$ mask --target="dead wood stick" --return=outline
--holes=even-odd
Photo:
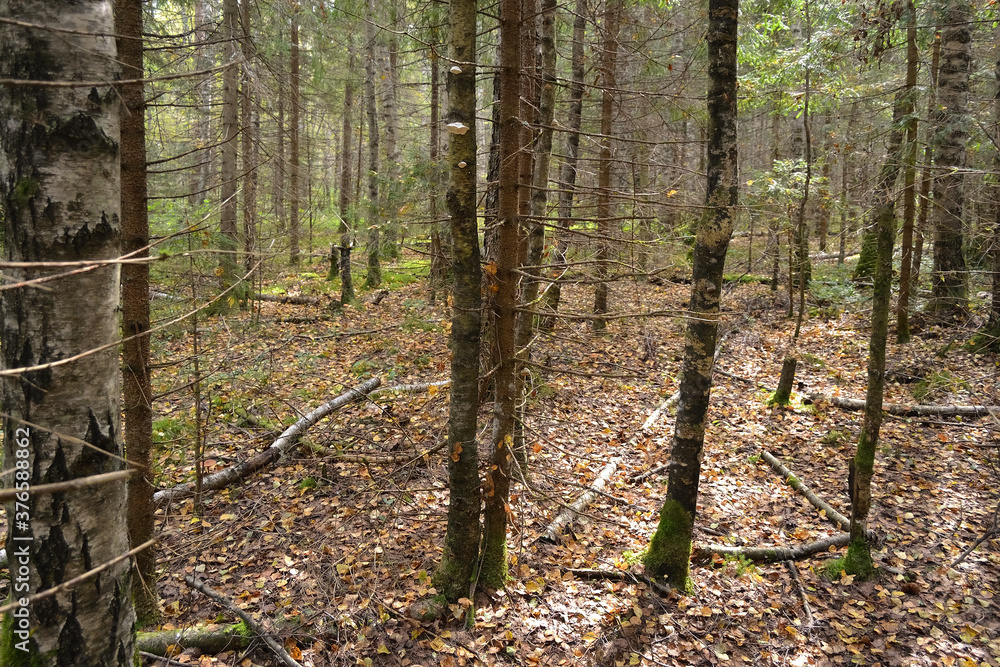
[[[791,560],[783,562],[791,574],[801,598],[804,612],[806,616],[806,622],[805,627],[810,627],[814,624],[814,619],[805,589],[803,585],[794,561]]]
[[[725,556],[741,557],[755,561],[774,563],[789,560],[799,560],[815,554],[827,551],[834,547],[842,547],[848,545],[850,540],[850,534],[842,533],[831,537],[792,547],[737,547],[722,545],[708,545],[696,547],[692,557],[701,560],[707,560],[714,554]]]
[[[227,626],[215,625],[179,628],[152,632],[138,632],[136,638],[136,646],[138,650],[163,659],[167,657],[171,646],[178,646],[183,649],[196,648],[206,654],[213,655],[243,647],[247,638],[241,633],[239,624],[232,624]]]
[[[883,411],[896,416],[950,416],[979,417],[988,415],[993,411],[1000,411],[1000,406],[958,406],[936,405],[924,405],[906,406],[897,404],[887,403],[883,405]],[[865,400],[813,393],[808,396],[809,402],[826,402],[843,409],[850,410],[863,410],[865,406]]]
[[[447,380],[425,383],[404,384],[380,388],[369,393],[370,396],[374,396],[391,393],[419,393],[432,390],[430,388],[440,388],[449,387],[451,380]]]
[[[559,539],[559,534],[564,526],[568,526],[579,514],[583,512],[590,503],[602,490],[606,483],[616,471],[622,457],[615,457],[602,469],[589,489],[585,492],[571,505],[560,513],[549,525],[539,539],[555,545]],[[626,444],[626,450],[631,442]]]
[[[618,581],[623,581],[637,583],[642,582],[647,584],[662,595],[667,596],[671,595],[672,589],[646,575],[624,571],[616,570],[591,569],[585,568],[564,568],[564,571],[571,573],[575,576],[582,579],[590,579]]]
[[[6,502],[14,499],[20,494],[25,493],[29,495],[49,494],[59,492],[79,489],[120,480],[130,477],[134,473],[134,469],[128,469],[73,479],[61,482],[31,486],[24,490],[10,489],[0,489],[0,502]]]
[[[843,530],[850,531],[850,520],[817,496],[786,467],[767,451],[762,451],[761,457],[785,478],[786,483],[801,494],[815,507],[825,513],[826,518]]]
[[[184,579],[187,585],[206,595],[237,616],[266,643],[280,660],[288,667],[301,667],[300,663],[293,659],[274,638],[265,633],[260,625],[253,620],[251,616],[203,582],[187,574]]]
[[[305,415],[288,428],[267,448],[250,458],[214,474],[208,476],[203,480],[202,491],[210,491],[224,488],[275,462],[289,450],[298,445],[300,436],[323,417],[368,394],[381,383],[380,378],[373,378],[331,400]],[[154,493],[153,499],[155,506],[161,506],[170,501],[188,497],[194,494],[194,483],[186,483]]]
[[[305,305],[319,305],[320,301],[318,297],[302,296],[276,295],[258,294],[254,294],[254,299],[262,301],[273,302],[282,304]]]
[[[971,545],[956,559],[948,566],[953,569],[963,562],[980,544],[1000,533],[998,530],[998,518],[1000,518],[1000,504],[998,504],[994,511],[991,526],[986,532]]]

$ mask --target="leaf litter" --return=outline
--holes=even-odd
[[[381,395],[356,403],[311,428],[292,457],[232,488],[207,496],[199,517],[190,499],[157,511],[164,629],[226,619],[212,603],[183,584],[185,574],[200,577],[277,636],[303,665],[680,665],[999,665],[1000,627],[996,598],[1000,559],[996,540],[986,541],[955,570],[948,565],[989,528],[997,500],[995,458],[1000,431],[991,419],[885,418],[876,465],[871,526],[877,537],[874,556],[885,572],[876,581],[830,580],[822,572],[835,551],[797,563],[814,622],[808,626],[799,590],[786,567],[718,557],[692,567],[694,594],[659,596],[636,576],[665,492],[665,472],[629,481],[668,462],[673,419],[667,412],[645,433],[639,428],[654,409],[677,389],[684,321],[654,317],[615,321],[604,338],[591,337],[585,321],[562,321],[552,336],[539,336],[531,358],[549,370],[532,370],[527,400],[528,478],[512,489],[509,587],[450,607],[446,620],[427,623],[407,616],[412,603],[434,594],[431,579],[443,541],[448,497],[446,454],[421,455],[445,438],[449,390]],[[766,408],[767,387],[775,385],[788,339],[788,322],[761,284],[727,287],[724,348],[718,359],[702,471],[695,544],[790,546],[832,535],[838,531],[759,457],[768,450],[837,510],[849,515],[846,479],[862,415],[799,400],[808,392],[863,398],[868,334],[863,314],[807,319],[800,341],[799,393],[789,409]],[[378,375],[386,386],[448,379],[448,306],[427,303],[425,288],[417,283],[395,288],[378,306],[348,307],[331,318],[325,307],[261,303],[259,321],[246,312],[209,320],[201,331],[207,475],[267,445],[298,416],[363,380]],[[161,489],[193,477],[190,335],[175,335],[154,343],[157,423],[161,429]],[[933,331],[906,346],[890,345],[890,368],[934,368],[957,379],[935,388],[940,403],[998,404],[994,358],[970,356],[955,346],[940,360]],[[622,463],[603,491],[554,546],[536,540],[556,514],[589,486],[612,455]],[[615,286],[621,310],[674,308],[688,299],[688,285]],[[176,657],[181,665],[271,665],[275,659],[260,647],[248,653]],[[338,460],[337,454],[412,454],[408,463],[379,464]],[[586,312],[587,290],[569,286],[562,291],[569,310]],[[908,383],[889,382],[885,401],[916,403]],[[299,277],[302,294],[323,294],[329,286]],[[589,577],[589,568],[617,572],[618,579]],[[489,428],[490,405],[480,411],[482,434]],[[474,606],[475,626],[468,629],[463,618]]]

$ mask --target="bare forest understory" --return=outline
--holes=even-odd
[[[239,620],[183,581],[194,575],[247,612],[303,665],[612,665],[739,664],[766,665],[1000,665],[1000,620],[996,598],[1000,575],[997,533],[952,569],[954,561],[993,526],[999,486],[995,461],[1000,425],[994,418],[886,417],[876,465],[872,522],[882,576],[866,584],[824,574],[825,566],[845,550],[834,548],[789,565],[714,555],[693,567],[694,594],[684,597],[651,589],[637,563],[655,528],[674,423],[669,408],[644,430],[648,418],[677,388],[684,320],[662,317],[613,321],[604,337],[591,336],[586,320],[565,321],[535,342],[527,418],[528,475],[512,491],[511,580],[506,590],[476,597],[474,629],[456,620],[423,622],[411,618],[411,604],[433,594],[430,578],[441,555],[447,498],[445,448],[448,387],[377,394],[342,409],[305,432],[300,448],[241,484],[206,496],[199,516],[190,497],[159,510],[160,594],[165,629]],[[864,399],[868,334],[864,294],[848,310],[814,307],[800,337],[797,390],[790,409],[764,407],[778,376],[793,327],[785,316],[787,296],[759,284],[729,285],[704,457],[695,546],[795,547],[842,533],[765,461],[768,452],[833,508],[848,515],[847,472],[861,425],[861,413],[803,400],[812,394]],[[379,302],[331,314],[322,278],[283,276],[288,293],[319,297],[315,306],[262,301],[257,321],[249,312],[201,321],[201,394],[206,443],[206,474],[221,470],[271,444],[282,430],[306,412],[370,378],[381,377],[383,387],[448,380],[449,307],[428,302],[425,281],[396,286]],[[909,346],[890,345],[886,402],[900,404],[999,405],[996,357],[971,355],[960,346],[975,332],[972,323],[946,328],[924,323]],[[153,346],[161,489],[192,479],[194,425],[190,331],[177,329]],[[619,311],[682,310],[690,286],[618,283],[611,301]],[[620,458],[602,491],[554,545],[541,538],[556,515],[583,494],[614,457]],[[186,651],[170,664],[276,665],[273,651],[255,639],[248,648],[207,655]],[[592,293],[586,286],[562,291],[569,312],[587,312]],[[489,428],[490,408],[482,406],[481,428]]]

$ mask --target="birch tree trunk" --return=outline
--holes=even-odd
[[[121,267],[122,299],[122,350],[125,447],[127,458],[138,472],[128,483],[128,526],[130,545],[144,544],[154,536],[154,472],[152,466],[152,423],[150,353],[149,265],[145,263],[128,263]],[[121,85],[122,114],[121,123],[121,187],[122,251],[136,258],[148,257],[149,230],[145,130],[145,105],[143,84]],[[118,57],[122,65],[122,79],[143,79],[142,0],[119,0],[115,6]],[[133,597],[140,626],[157,622],[160,617],[156,591],[156,549],[150,548],[136,555]]]
[[[448,159],[451,177],[447,198],[448,209],[451,219],[453,287],[451,385],[449,415],[449,501],[447,529],[441,563],[434,577],[435,584],[448,600],[453,603],[463,597],[471,598],[476,576],[480,539],[480,483],[478,474],[477,415],[479,404],[478,379],[481,323],[481,268],[476,206],[476,134],[475,129],[476,95],[476,0],[451,0],[451,31],[450,61],[454,64],[447,78],[449,107],[448,123],[461,123],[470,129],[462,134],[450,134]]]
[[[687,325],[679,404],[669,467],[667,496],[644,562],[648,575],[665,578],[668,584],[680,590],[689,589],[689,567],[706,420],[710,394],[720,311],[720,299],[725,257],[733,229],[737,199],[737,34],[738,0],[710,0],[707,38],[709,62],[707,179],[706,211],[698,226],[694,250],[690,308],[692,316]]]
[[[55,273],[52,269],[5,269],[6,290],[0,303],[0,341],[3,362],[4,458],[19,489],[123,469],[120,415],[120,377],[115,343],[118,339],[119,269],[114,263],[50,281],[44,289],[16,284]],[[0,195],[4,211],[4,259],[15,262],[102,260],[118,257],[120,240],[119,93],[110,86],[64,87],[9,85],[0,87]],[[21,497],[7,505],[9,525],[5,543],[11,564],[12,596],[18,600],[51,588],[128,552],[125,483],[121,481],[59,494]],[[5,615],[0,636],[0,663],[7,667],[56,664],[131,667],[134,660],[130,562],[122,561],[71,589]],[[0,24],[0,77],[39,81],[115,81],[119,73],[114,37],[113,4],[110,0],[83,0],[73,3],[0,0],[0,16],[55,29],[47,30]],[[74,356],[111,344],[108,348],[71,361]]]

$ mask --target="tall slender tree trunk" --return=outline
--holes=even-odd
[[[241,84],[242,150],[244,163],[243,194],[243,234],[244,268],[246,273],[250,273],[255,263],[254,258],[258,224],[257,213],[258,172],[260,140],[259,97],[251,75],[251,64],[254,56],[251,38],[251,20],[250,1],[244,0],[241,5],[241,51],[245,62],[242,68],[243,75]]]
[[[937,175],[934,182],[934,263],[931,298],[927,309],[947,317],[956,317],[967,309],[967,271],[963,245],[964,173],[968,135],[966,114],[972,56],[971,5],[968,0],[945,0],[941,45],[941,59],[938,80],[938,105],[931,119],[938,124],[933,143]]]
[[[607,278],[609,271],[608,263],[612,239],[611,204],[612,140],[614,104],[620,14],[622,10],[622,0],[608,0],[604,28],[605,32],[601,64],[602,94],[601,119],[601,143],[598,178],[597,204],[596,208],[598,245],[595,257],[599,282],[595,286],[593,313],[598,316],[607,312],[608,290]],[[597,316],[592,323],[593,332],[602,332],[606,327],[606,320]]]
[[[988,325],[988,332],[995,337],[1000,337],[1000,185],[994,182],[991,189],[993,207],[994,223],[991,254],[993,266],[991,307]],[[994,142],[1000,142],[1000,23],[996,28],[996,39],[997,57],[995,70],[996,86],[994,97],[993,120],[993,138]],[[994,171],[1000,175],[1000,151],[994,151]]]
[[[239,48],[238,40],[239,12],[237,0],[224,0],[221,30],[224,62],[231,65],[223,71],[223,94],[222,117],[223,141],[221,148],[221,183],[219,264],[220,288],[224,290],[230,288],[238,278],[236,274],[238,245],[238,200],[237,155],[239,131],[238,115],[239,111],[239,68],[232,64],[238,60]],[[222,299],[214,303],[217,309],[226,309],[231,300]]]
[[[121,269],[122,301],[122,327],[123,405],[126,457],[137,473],[128,482],[128,527],[130,544],[135,547],[153,538],[155,526],[153,496],[155,484],[152,462],[152,422],[150,356],[149,266],[145,263],[125,263]],[[123,253],[135,258],[148,257],[149,229],[145,132],[145,103],[143,83],[121,85],[121,228]],[[115,27],[123,79],[143,79],[142,0],[119,0],[115,6]],[[132,582],[133,598],[140,627],[156,623],[160,617],[156,588],[156,549],[150,548],[137,554]]]
[[[342,137],[343,142],[341,156],[342,166],[340,186],[339,205],[340,222],[338,231],[340,236],[338,267],[341,280],[341,296],[340,305],[344,306],[356,302],[356,296],[354,291],[351,267],[353,212],[351,204],[352,185],[351,180],[353,147],[352,142],[353,135],[352,116],[354,101],[354,82],[350,75],[345,80]],[[353,50],[349,45],[348,72],[353,72],[356,58]]]
[[[290,176],[289,183],[289,221],[290,263],[296,267],[300,260],[300,178],[300,121],[301,111],[300,88],[300,64],[298,4],[297,0],[291,0],[292,4],[290,33],[289,98],[289,162],[288,167]]]
[[[582,114],[584,65],[583,50],[586,22],[586,0],[577,0],[574,12],[572,49],[571,56],[571,82],[569,91],[568,130],[566,136],[566,156],[562,164],[560,180],[558,224],[560,229],[553,247],[551,277],[555,279],[549,286],[546,294],[545,309],[552,313],[542,318],[541,327],[550,332],[555,326],[555,314],[558,310],[561,296],[561,279],[566,270],[567,236],[573,214],[573,204],[576,184]]]
[[[449,148],[450,185],[447,196],[452,232],[453,284],[451,388],[449,412],[449,498],[448,521],[442,560],[434,578],[435,584],[446,598],[453,603],[462,597],[473,598],[479,557],[481,501],[477,446],[478,381],[482,303],[480,253],[477,219],[476,172],[476,0],[451,0],[451,31],[450,61],[455,64],[448,76],[449,104],[448,121],[464,124],[470,131],[450,135]]]
[[[867,534],[867,522],[872,503],[871,486],[875,458],[880,432],[885,374],[885,355],[892,282],[892,252],[896,232],[895,209],[895,185],[904,159],[903,130],[900,126],[904,116],[907,93],[900,92],[894,104],[892,129],[886,160],[879,174],[875,192],[874,231],[877,252],[874,270],[867,392],[863,424],[853,463],[853,483],[851,489],[851,539],[844,567],[847,572],[863,579],[872,576],[873,568]]]
[[[918,55],[916,40],[916,11],[912,0],[907,3],[907,52],[906,99],[904,112],[907,117],[904,180],[904,203],[898,302],[896,322],[898,343],[906,343],[910,341],[909,320],[909,303],[911,280],[912,251],[916,206],[916,193],[915,184],[917,145],[916,90]]]
[[[398,42],[399,8],[396,0],[391,0],[388,5],[388,30],[385,35],[385,54],[383,72],[384,86],[382,92],[383,105],[382,109],[385,146],[385,158],[381,213],[384,231],[382,235],[381,246],[383,257],[394,259],[399,257],[400,227],[397,213],[399,206],[397,191],[399,181],[400,161],[397,136],[399,127],[397,106],[398,82]]]
[[[439,182],[438,169],[440,138],[440,105],[439,80],[440,72],[439,57],[437,52],[438,44],[437,29],[432,29],[430,56],[430,111],[429,134],[429,156],[431,167],[430,190],[428,196],[428,209],[431,220],[431,264],[429,280],[431,303],[435,301],[437,291],[447,285],[447,262],[444,251],[444,244],[441,233],[442,225],[437,219],[438,215]]]
[[[521,0],[500,0],[500,118],[498,226],[495,281],[496,289],[493,309],[495,345],[497,352],[497,367],[494,374],[494,413],[489,466],[482,485],[485,502],[480,581],[487,586],[500,589],[508,578],[507,541],[507,524],[515,406],[517,396],[515,374],[515,324],[519,216],[518,212],[519,166],[516,156],[520,147],[520,133]]]
[[[211,177],[213,149],[211,146],[214,142],[211,129],[212,107],[211,89],[205,80],[195,86],[195,94],[200,104],[199,113],[201,117],[197,126],[197,141],[204,150],[204,154],[195,169],[188,202],[190,208],[196,208],[202,205],[209,196]],[[200,70],[210,67],[212,60],[207,54],[209,48],[207,44],[209,32],[207,28],[208,20],[206,13],[205,0],[194,0],[194,26],[193,35],[196,67]]]
[[[737,0],[710,0],[707,37],[709,62],[708,131],[706,210],[698,226],[694,250],[690,309],[692,316],[687,325],[679,404],[671,453],[666,500],[661,510],[659,522],[645,558],[646,571],[652,576],[665,578],[669,585],[681,590],[689,590],[689,565],[705,430],[712,380],[725,256],[733,230],[738,189],[737,114]]]
[[[934,178],[933,174],[934,150],[930,134],[936,130],[930,123],[925,123],[927,137],[925,143],[925,149],[920,181],[920,192],[916,228],[916,236],[911,264],[911,291],[918,288],[923,256],[924,240],[927,234],[930,205],[930,197]],[[937,105],[937,91],[938,73],[940,61],[940,31],[935,36],[932,47],[932,52],[928,101],[928,118],[930,118]]]
[[[366,208],[366,223],[368,230],[368,246],[366,287],[373,288],[381,284],[380,243],[380,235],[381,219],[379,201],[379,176],[380,162],[379,131],[377,118],[376,89],[376,81],[377,47],[375,25],[376,16],[374,0],[368,0],[368,19],[365,24],[366,43],[366,57],[365,98],[368,132],[368,204]]]
[[[115,343],[119,338],[120,271],[114,260],[120,255],[120,95],[112,85],[119,77],[113,4],[110,0],[83,0],[73,3],[14,0],[0,0],[0,16],[39,27],[0,24],[0,77],[60,82],[77,80],[109,82],[91,87],[0,86],[0,205],[3,209],[3,257],[9,262],[110,262],[47,282],[44,290],[22,282],[64,272],[65,268],[4,268],[5,290],[0,301],[0,337],[5,468],[14,470],[6,484],[20,490],[14,502],[7,502],[6,550],[11,564],[11,597],[18,601],[51,589],[129,552],[126,480],[46,495],[28,495],[27,488],[123,470],[121,377]],[[79,585],[5,614],[0,632],[0,662],[6,667],[54,665],[130,666],[134,663],[131,564],[126,558]]]

